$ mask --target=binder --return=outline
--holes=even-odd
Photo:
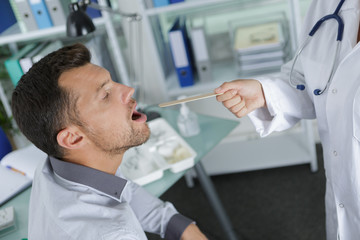
[[[35,20],[35,18],[32,12],[29,4],[27,0],[10,0],[11,3],[13,3],[12,6],[15,6],[17,10],[18,11],[14,11],[19,13],[19,16],[24,24],[26,29],[26,31],[33,31],[38,29],[37,24]]]
[[[153,0],[145,0],[144,2],[146,9],[149,9],[154,7],[154,5]]]
[[[184,18],[178,18],[173,26],[168,33],[171,52],[172,54],[173,60],[180,85],[182,87],[190,86],[194,84],[191,60],[188,41],[187,40],[187,36],[186,31],[185,22]]]
[[[193,28],[191,31],[192,48],[193,50],[197,72],[200,82],[204,82],[211,81],[212,79],[212,75],[211,66],[208,49],[206,41],[204,29],[200,27],[198,28]]]
[[[153,6],[155,7],[159,7],[169,5],[169,0],[153,0]]]
[[[11,26],[15,24],[17,21],[10,4],[9,1],[3,1],[0,1],[0,34]]]
[[[184,0],[169,0],[170,4],[179,3],[180,2],[184,2]]]
[[[46,0],[46,5],[51,18],[51,20],[54,26],[58,26],[65,25],[66,23],[67,15],[65,14],[65,10],[63,9],[63,5],[61,2],[61,0]],[[65,0],[64,2],[66,2]]]
[[[96,18],[101,17],[102,15],[100,10],[97,10],[90,7],[87,7],[86,11],[87,15],[93,19]],[[98,1],[96,0],[91,0],[91,2],[98,3]]]
[[[3,130],[1,126],[0,128],[0,160],[0,162],[2,158],[10,152],[12,151],[12,146],[6,134]],[[3,89],[1,89],[2,93],[0,94],[5,95]],[[1,83],[0,82],[0,87],[2,88]],[[6,98],[6,96],[1,96],[4,97]]]
[[[16,86],[18,82],[23,74],[23,72],[19,62],[19,59],[24,56],[36,46],[36,44],[34,43],[27,45],[21,49],[19,50],[20,51],[5,61],[5,66],[9,75],[14,86]]]
[[[45,3],[45,0],[29,0],[30,7],[32,11],[36,21],[38,28],[41,29],[48,28],[53,26],[47,7]]]
[[[60,40],[56,40],[56,41],[49,42],[43,47],[41,51],[36,54],[36,55],[32,57],[32,60],[33,64],[34,64],[50,53],[57,50],[63,46],[62,42]]]
[[[20,14],[20,13],[17,8],[14,0],[9,0],[9,2],[11,6],[12,10],[14,14],[18,25],[20,29],[21,33],[25,33],[27,31],[26,28],[25,23],[22,18]]]
[[[43,43],[36,44],[38,45],[23,57],[20,60],[19,58],[19,63],[22,69],[24,75],[27,71],[31,68],[33,64],[32,57],[36,54],[41,50],[43,49],[46,44],[46,42],[41,42]]]

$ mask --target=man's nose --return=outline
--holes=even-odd
[[[130,87],[129,87],[125,85],[120,84],[119,86],[120,90],[121,100],[123,104],[125,104],[129,103],[130,99],[132,99],[132,97],[134,93],[134,88]]]

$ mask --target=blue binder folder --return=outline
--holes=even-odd
[[[181,17],[176,20],[175,23],[168,33],[170,46],[171,51],[176,71],[181,88],[182,87],[190,86],[194,84],[194,81],[192,67],[192,61],[190,53],[190,47],[187,36],[185,21],[185,19]]]
[[[93,19],[96,18],[101,17],[102,15],[100,10],[97,10],[90,7],[87,7],[86,11],[87,15]],[[90,1],[98,4],[98,1],[96,0],[92,0]]]
[[[45,0],[29,0],[29,3],[34,16],[39,29],[41,29],[48,28],[53,26],[51,18],[46,5]]]
[[[153,0],[153,3],[154,7],[159,7],[169,5],[169,0]]]
[[[0,33],[1,33],[17,22],[16,18],[13,12],[10,4],[9,1],[0,1]]]
[[[179,2],[183,2],[186,0],[170,0],[170,4],[179,3]]]

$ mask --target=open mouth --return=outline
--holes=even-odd
[[[132,113],[131,119],[134,121],[139,122],[146,122],[147,118],[147,116],[143,113],[141,113],[137,111],[134,109]]]
[[[135,110],[134,111],[132,115],[132,120],[137,120],[141,118],[141,113],[140,113]]]

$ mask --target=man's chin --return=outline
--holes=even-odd
[[[125,146],[126,150],[127,150],[133,147],[137,147],[147,142],[150,137],[150,130],[147,124],[146,125],[146,129],[140,133],[135,134],[134,139],[133,137],[134,141],[133,144],[130,145],[126,147]]]

